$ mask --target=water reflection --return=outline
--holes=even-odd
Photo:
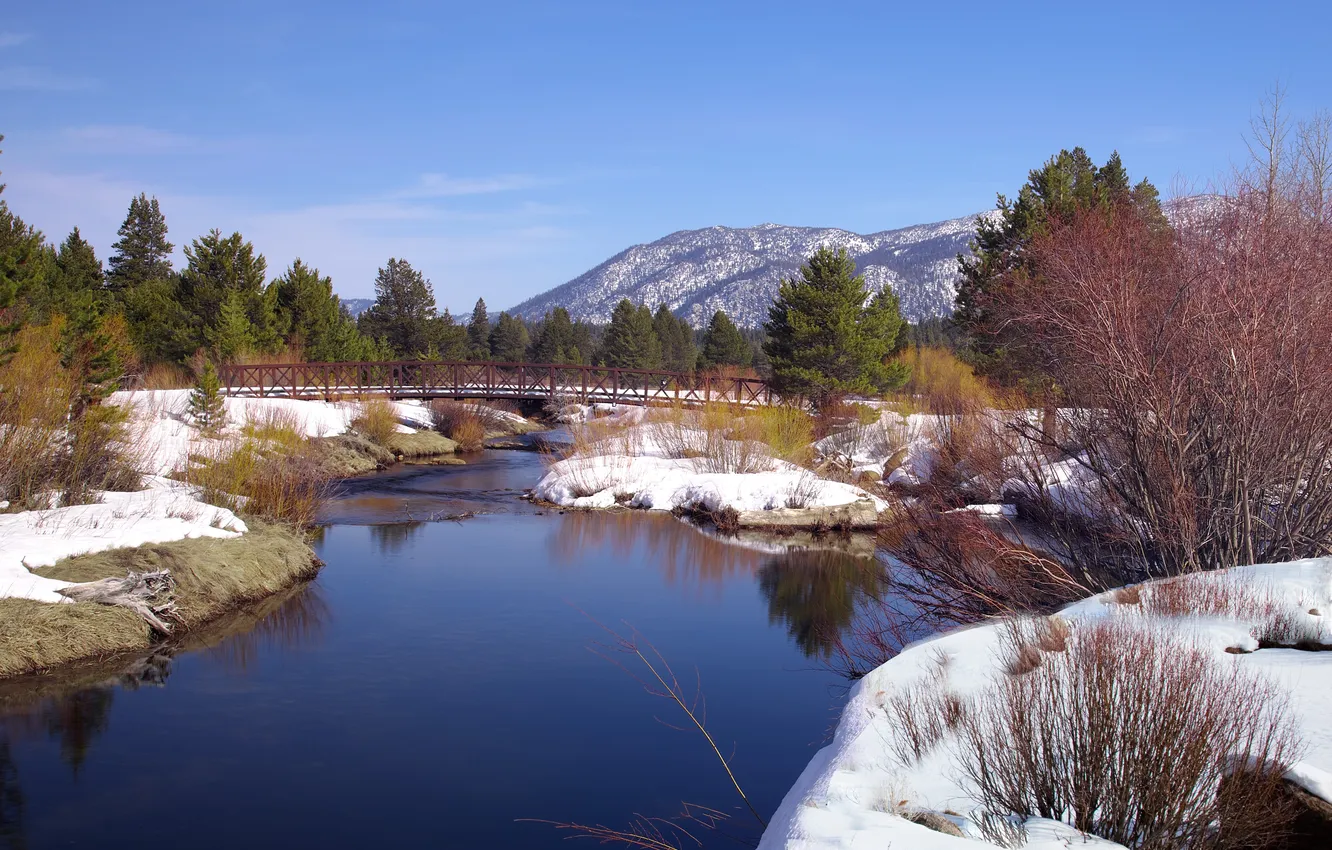
[[[370,526],[370,536],[379,554],[392,554],[405,548],[421,530],[424,522],[414,521]]]
[[[613,555],[626,559],[634,555],[639,546],[644,546],[672,585],[717,585],[726,578],[739,574],[753,574],[768,556],[752,549],[732,544],[687,526],[684,522],[668,514],[636,512],[599,513],[595,512],[568,512],[555,524],[549,548],[560,564],[577,564],[585,560],[587,551],[594,549],[609,549]]]
[[[317,584],[304,582],[230,614],[175,641],[158,646],[149,653],[74,669],[61,674],[4,683],[0,688],[0,842],[0,846],[22,846],[17,824],[21,822],[22,797],[17,785],[17,768],[10,755],[9,742],[47,738],[58,742],[61,759],[76,777],[96,740],[107,731],[117,691],[164,686],[171,674],[174,656],[195,651],[220,662],[229,670],[242,672],[252,665],[266,646],[287,651],[318,641],[329,619],[329,608]]]
[[[757,575],[760,591],[768,603],[769,623],[785,623],[789,634],[808,658],[828,660],[867,603],[878,603],[887,587],[887,579],[882,564],[874,558],[835,551],[795,551],[769,558],[759,570]]]
[[[16,764],[13,758],[9,740],[0,736],[0,848],[13,848],[19,850],[27,846],[23,826],[24,802]]]

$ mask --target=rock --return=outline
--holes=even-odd
[[[904,447],[894,452],[886,461],[883,468],[883,477],[887,477],[900,466],[905,459],[908,453],[908,449]]]
[[[1285,822],[1289,826],[1283,838],[1267,841],[1261,846],[1275,850],[1324,850],[1332,846],[1332,802],[1321,799],[1288,779],[1280,781],[1270,799],[1258,805],[1251,798],[1254,793],[1269,794],[1269,788],[1250,773],[1236,773],[1222,780],[1218,796],[1220,815],[1219,846],[1223,848],[1253,846],[1255,828],[1254,817],[1255,807],[1278,822]],[[1257,830],[1264,832],[1264,824]]]
[[[783,508],[770,510],[738,511],[733,526],[740,528],[827,529],[834,530],[868,529],[878,525],[878,513],[873,502],[865,499],[852,503],[833,507]]]
[[[904,816],[907,820],[940,833],[961,838],[967,837],[957,824],[942,814],[932,811],[915,811],[906,813]]]

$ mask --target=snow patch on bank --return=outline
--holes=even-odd
[[[188,412],[191,389],[115,392],[108,401],[130,407],[143,442],[145,471],[162,475],[184,466],[190,454],[204,444]],[[276,416],[289,418],[307,438],[330,437],[346,433],[360,409],[356,402],[332,402],[279,398],[240,398],[226,397],[224,401],[229,430],[236,431],[250,423],[262,423]],[[430,409],[418,400],[392,402],[399,424],[399,433],[413,433],[433,427]]]
[[[235,538],[248,531],[245,525],[232,511],[199,501],[185,484],[155,476],[146,479],[147,489],[134,492],[101,492],[101,503],[0,515],[0,597],[21,597],[46,602],[68,602],[55,591],[71,583],[33,575],[30,569],[54,564],[62,558],[112,549],[201,537]]]
[[[903,767],[893,755],[895,736],[903,734],[885,709],[886,698],[930,676],[944,676],[947,689],[965,699],[982,691],[1004,675],[1001,621],[962,629],[915,644],[862,678],[851,690],[832,742],[817,752],[773,816],[760,844],[760,850],[871,847],[906,847],[933,850],[974,847],[983,840],[973,819],[980,805],[960,779],[958,738],[949,733],[934,751],[911,767]],[[1213,653],[1220,664],[1237,664],[1264,675],[1290,691],[1306,750],[1287,778],[1323,799],[1332,801],[1332,714],[1327,711],[1327,695],[1332,692],[1332,653],[1267,648],[1238,656],[1226,652],[1227,646],[1256,650],[1255,622],[1221,616],[1152,617],[1149,622]],[[1192,580],[1237,582],[1276,601],[1325,642],[1332,642],[1327,613],[1332,610],[1332,558],[1245,567],[1195,576]],[[1112,594],[1102,594],[1067,607],[1059,614],[1074,627],[1107,617],[1121,617],[1147,623],[1140,606],[1113,604]],[[1047,850],[1085,844],[1082,836],[1067,826],[1045,821],[1028,821],[1026,847]],[[900,816],[904,810],[950,811],[968,838],[960,838],[929,830]],[[1113,843],[1089,838],[1087,846],[1119,847]]]

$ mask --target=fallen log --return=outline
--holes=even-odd
[[[57,593],[75,602],[88,602],[123,607],[136,613],[154,628],[165,635],[171,632],[171,625],[162,618],[172,616],[176,607],[173,597],[175,586],[171,573],[166,570],[138,573],[130,571],[124,578],[111,577],[58,589]]]

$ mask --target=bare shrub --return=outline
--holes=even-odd
[[[1085,832],[1143,850],[1209,846],[1219,814],[1217,789],[1234,764],[1248,765],[1273,788],[1301,751],[1285,693],[1233,664],[1220,664],[1202,650],[1173,642],[1154,632],[1111,619],[1082,627],[1066,652],[1046,655],[1040,668],[1027,675],[1005,677],[962,718],[963,771],[986,810],[1062,820]],[[1263,826],[1267,835],[1279,833],[1284,825],[1276,817]],[[1261,818],[1265,806],[1253,805],[1250,814]]]
[[[1079,458],[1100,487],[1098,509],[1160,575],[1324,555],[1332,545],[1332,347],[1312,342],[1326,337],[1326,318],[1332,310],[1332,228],[1303,209],[1297,184],[1246,185],[1179,220],[1173,233],[1131,215],[1086,214],[1052,226],[1029,248],[1037,274],[1016,273],[989,306],[1020,341],[1021,352],[1052,378],[1069,400],[1057,429],[1047,422],[1022,424],[1025,435],[1050,450]]]
[[[802,509],[807,508],[817,503],[823,491],[823,482],[818,476],[807,470],[801,470],[788,491],[784,503],[785,507],[795,509]]]
[[[889,743],[895,759],[905,768],[910,768],[934,750],[945,734],[960,727],[968,710],[966,702],[958,695],[948,689],[943,667],[937,667],[928,674],[881,697],[881,706],[893,723],[894,732]]]
[[[438,432],[458,443],[459,450],[466,452],[476,451],[482,448],[487,430],[487,426],[477,405],[448,400],[434,400],[430,406],[434,427]]]
[[[350,423],[351,427],[360,434],[375,443],[386,446],[396,432],[399,424],[397,414],[392,402],[382,397],[371,397],[358,402],[356,412]]]
[[[330,491],[332,476],[324,465],[318,452],[304,440],[294,447],[285,439],[265,440],[251,436],[211,442],[190,458],[186,466],[173,472],[173,477],[198,487],[202,501],[243,513],[304,528],[313,525]]]
[[[1281,647],[1322,648],[1321,625],[1306,612],[1303,604],[1286,599],[1272,588],[1238,580],[1223,574],[1208,573],[1191,575],[1152,583],[1143,590],[1143,608],[1151,615],[1167,617],[1223,617],[1253,624],[1253,634],[1261,646]]]
[[[770,450],[772,456],[802,466],[808,464],[811,458],[814,428],[814,420],[804,409],[786,405],[775,405],[761,408],[748,414],[758,422],[759,438]]]
[[[985,381],[975,375],[972,367],[960,361],[949,349],[928,346],[919,348],[909,348],[901,357],[911,368],[911,377],[903,391],[915,404],[932,414],[958,416],[995,406],[991,391]]]
[[[118,406],[89,404],[76,374],[62,366],[59,347],[63,325],[60,320],[47,325],[23,328],[17,335],[18,351],[0,369],[0,500],[9,501],[14,508],[50,507],[53,501],[66,505],[90,501],[95,490],[115,489],[132,490],[139,487],[135,439],[128,426],[128,412]]]

